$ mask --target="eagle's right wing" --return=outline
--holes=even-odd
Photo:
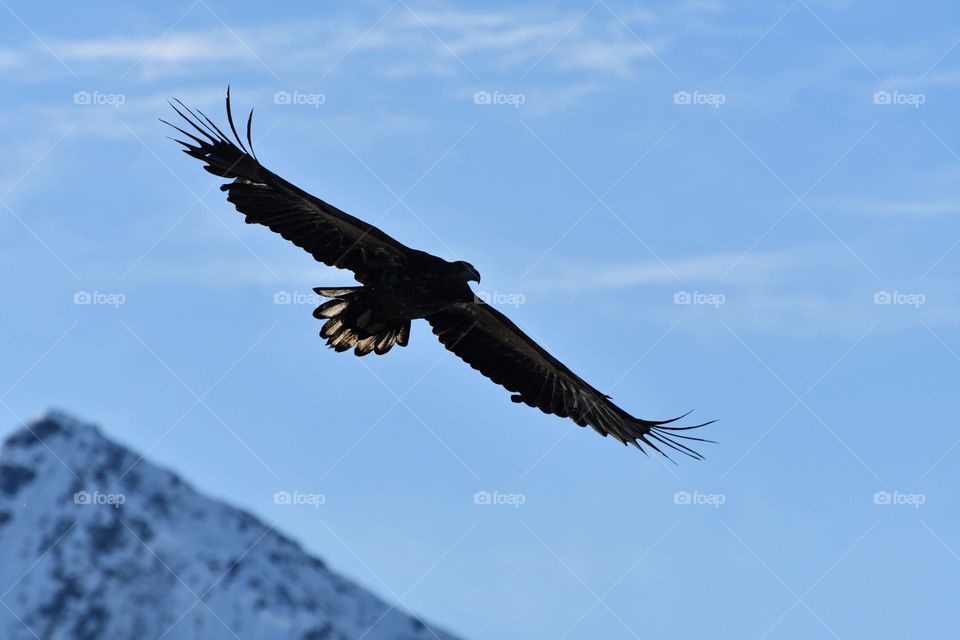
[[[221,186],[237,209],[246,215],[246,222],[262,224],[304,249],[318,261],[328,265],[353,271],[358,281],[363,282],[365,275],[371,271],[398,265],[410,253],[409,249],[377,228],[304,191],[262,166],[253,154],[251,136],[252,110],[247,122],[246,136],[249,149],[238,136],[233,120],[228,89],[226,100],[227,115],[233,140],[202,113],[192,111],[179,102],[171,105],[193,130],[188,131],[165,121],[192,141],[176,140],[186,147],[183,152],[204,162],[206,171],[233,181]]]
[[[620,442],[633,445],[642,450],[644,445],[665,454],[658,446],[667,447],[694,458],[703,457],[679,440],[710,441],[677,433],[707,425],[711,423],[683,427],[670,425],[676,420],[653,421],[635,418],[613,403],[609,397],[588,384],[529,337],[504,315],[481,300],[453,304],[426,318],[443,345],[485,376],[514,393],[510,399],[561,417],[568,417],[581,426],[589,425],[603,436],[611,435]]]

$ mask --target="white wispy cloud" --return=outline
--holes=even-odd
[[[858,199],[836,200],[828,202],[830,209],[840,212],[853,213],[867,215],[920,217],[950,216],[960,214],[960,202],[954,199]]]
[[[785,275],[813,268],[821,269],[843,263],[843,256],[833,251],[828,252],[820,248],[800,248],[787,251],[767,253],[724,253],[665,261],[651,260],[639,263],[631,263],[558,266],[551,277],[534,280],[530,283],[534,289],[548,291],[579,291],[589,289],[620,289],[654,285],[676,285],[723,282],[733,286],[752,285],[779,280]]]
[[[49,40],[45,44],[68,65],[136,65],[135,72],[141,76],[197,74],[196,64],[223,61],[270,62],[286,72],[324,70],[332,65],[348,67],[350,56],[374,52],[390,55],[384,73],[448,76],[452,70],[464,73],[463,63],[481,70],[525,70],[534,62],[554,69],[588,71],[621,75],[630,73],[649,56],[668,47],[663,35],[642,43],[637,37],[657,19],[648,11],[624,11],[616,15],[598,5],[587,14],[558,10],[519,8],[493,11],[421,10],[398,4],[370,28],[368,17],[338,16],[338,20],[313,20],[291,25],[272,23],[224,27],[217,20],[212,28],[177,28],[168,33],[96,37],[73,40]],[[0,67],[23,63],[25,57],[42,64],[53,64],[49,51],[35,43],[25,43],[23,51],[0,52]],[[184,23],[210,22],[210,16],[190,15]]]
[[[877,281],[840,246],[827,243],[766,252],[712,254],[660,262],[551,265],[552,276],[513,286],[529,294],[591,296],[595,299],[606,291],[614,295],[616,314],[622,314],[641,300],[643,317],[670,325],[681,317],[690,319],[695,330],[726,331],[721,323],[783,334],[803,334],[829,332],[858,332],[879,319],[887,330],[914,330],[920,327],[919,318],[931,324],[956,326],[960,321],[960,309],[949,278],[906,279]],[[923,303],[919,306],[875,303],[875,296],[881,292],[923,295]],[[677,305],[675,295],[722,296],[720,305],[686,303]]]
[[[25,63],[25,58],[21,52],[7,49],[0,49],[0,69],[10,69],[21,66]]]
[[[56,42],[50,46],[67,61],[113,61],[130,62],[134,61],[180,63],[230,59],[245,55],[247,51],[243,44],[224,29],[174,33],[158,39],[146,37],[136,38],[111,36],[106,38]]]
[[[667,39],[660,39],[651,42],[641,41],[628,37],[620,37],[609,39],[587,39],[569,47],[564,47],[563,54],[557,62],[558,68],[597,71],[623,76],[631,75],[639,61],[655,58],[667,48]]]
[[[727,5],[719,0],[685,0],[679,4],[679,8],[684,11],[699,13],[703,13],[718,14],[726,11]]]

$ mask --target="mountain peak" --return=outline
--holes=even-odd
[[[84,439],[94,441],[107,439],[96,425],[82,421],[60,410],[52,409],[42,414],[21,427],[5,439],[3,445],[17,447],[29,447],[42,444],[53,438]]]
[[[279,638],[306,640],[350,638],[412,640],[453,638],[398,610],[328,569],[322,561],[305,553],[299,545],[250,514],[202,495],[174,474],[143,460],[137,453],[111,440],[97,427],[59,411],[50,411],[11,434],[0,448],[0,590],[9,587],[0,610],[0,638],[91,639],[109,637],[163,637],[167,640],[236,638],[255,640]]]

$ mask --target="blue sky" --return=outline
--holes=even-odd
[[[91,420],[200,488],[257,514],[383,597],[469,638],[956,637],[960,558],[956,392],[960,368],[960,129],[956,124],[960,63],[960,6],[937,0],[917,5],[844,1],[511,3],[185,3],[45,7],[1,1],[0,254],[3,336],[0,397],[5,432],[52,406]],[[508,395],[446,352],[424,325],[415,327],[409,346],[382,358],[333,353],[318,339],[311,286],[351,282],[264,229],[246,226],[201,167],[165,138],[166,98],[175,96],[221,120],[224,89],[231,83],[237,108],[255,107],[254,136],[259,158],[271,169],[413,246],[479,267],[484,293],[570,367],[639,416],[717,418],[703,462],[665,463],[509,401]],[[276,504],[277,491],[323,496],[322,506]],[[475,493],[487,492],[510,504],[476,504]]]

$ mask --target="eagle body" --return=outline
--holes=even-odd
[[[412,321],[426,320],[443,346],[489,379],[511,392],[511,400],[575,422],[645,452],[647,446],[667,456],[668,449],[699,459],[703,458],[684,441],[710,441],[682,433],[711,423],[676,427],[677,419],[652,421],[634,417],[612,402],[611,398],[587,383],[538,344],[498,310],[475,296],[468,283],[480,281],[479,271],[465,261],[451,261],[406,246],[374,226],[297,187],[262,165],[254,154],[251,135],[252,111],[246,122],[246,145],[237,132],[227,89],[226,112],[231,137],[207,116],[176,101],[170,104],[188,128],[167,123],[189,139],[179,141],[188,155],[203,162],[205,170],[227,181],[219,187],[248,223],[263,225],[310,253],[317,262],[351,271],[360,286],[315,288],[317,293],[329,299],[314,310],[314,316],[325,321],[319,333],[335,351],[353,350],[356,355],[385,354],[395,346],[407,346]]]
[[[319,287],[314,289],[318,294],[334,299],[319,306],[314,313],[315,317],[328,319],[321,330],[321,336],[327,339],[328,345],[338,351],[345,351],[353,348],[356,355],[362,356],[372,352],[382,356],[395,345],[407,346],[411,320],[427,318],[457,303],[469,303],[475,298],[468,281],[479,281],[479,275],[470,264],[462,262],[450,262],[420,251],[415,251],[400,264],[388,269],[373,270],[364,278],[362,287],[331,288]]]
[[[469,264],[461,262],[450,262],[423,252],[417,251],[402,263],[401,267],[378,272],[373,277],[364,279],[364,288],[383,301],[384,307],[394,310],[401,317],[408,319],[424,318],[453,303],[473,301],[474,295],[469,285],[470,280],[479,282],[479,274]]]

